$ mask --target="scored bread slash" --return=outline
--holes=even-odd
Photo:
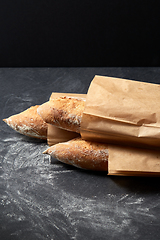
[[[60,97],[49,101],[41,105],[37,110],[38,113],[42,118],[45,122],[66,130],[75,132],[80,133],[80,127],[82,116],[84,110],[85,104],[85,99],[76,98],[70,97],[65,97],[67,96],[63,97]]]
[[[18,114],[10,116],[9,118],[5,119],[3,119],[4,122],[13,129],[21,134],[31,137],[41,139],[47,140],[47,129],[48,127],[46,122],[44,122],[37,112],[37,108],[40,106],[38,105],[35,106],[33,106],[22,112]]]
[[[76,138],[64,143],[60,143],[52,146],[43,152],[45,154],[49,154],[50,156],[55,158],[64,163],[75,166],[76,167],[88,170],[101,171],[108,171],[108,159],[109,155],[108,150],[108,145],[104,143],[100,143],[87,141],[83,140],[80,138]]]

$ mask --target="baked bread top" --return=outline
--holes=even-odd
[[[35,105],[37,106],[33,106],[22,112],[18,114],[10,116],[9,118],[2,120],[5,122],[13,129],[21,134],[31,137],[42,139],[47,139],[47,123],[41,118],[37,112],[37,107],[38,109],[39,105]]]
[[[41,105],[37,110],[38,113],[42,118],[45,122],[53,125],[66,130],[75,132],[80,133],[80,130],[81,120],[85,105],[85,99],[76,98],[72,97],[61,97],[54,99],[47,102]]]

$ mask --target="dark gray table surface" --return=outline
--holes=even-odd
[[[50,162],[49,156],[41,154],[48,147],[46,142],[25,137],[15,132],[4,123],[2,119],[20,112],[33,105],[40,104],[48,100],[52,92],[61,92],[86,93],[89,85],[95,75],[100,75],[117,77],[154,83],[160,83],[160,68],[118,68],[0,68],[0,153],[0,239],[9,240],[7,239],[35,240],[40,239],[67,240],[71,239],[78,240],[99,240],[113,239],[117,240],[121,239],[126,240],[138,239],[153,240],[160,239],[160,178],[132,177],[124,177],[108,176],[104,173],[91,172],[75,168],[61,163],[54,159]]]

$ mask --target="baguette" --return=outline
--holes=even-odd
[[[54,99],[47,102],[41,105],[37,110],[38,113],[42,118],[45,122],[66,130],[75,132],[80,133],[80,128],[81,120],[85,104],[85,99],[76,98],[72,97],[60,97],[55,99]]]
[[[9,118],[2,120],[5,122],[13,129],[21,134],[31,137],[35,138],[44,139],[46,140],[47,138],[47,123],[43,121],[43,120],[39,115],[37,112],[37,108],[40,106],[38,105],[34,106],[33,106],[22,112],[18,114],[10,116]]]
[[[55,158],[64,163],[75,166],[76,167],[89,170],[100,171],[108,171],[108,156],[109,156],[108,152],[108,148],[107,144],[101,143],[92,142],[83,140],[80,138],[76,138],[64,143],[59,143],[50,147],[45,151],[42,153],[47,154],[51,155],[50,156]]]

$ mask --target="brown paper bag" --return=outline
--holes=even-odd
[[[83,114],[81,128],[81,135],[83,139],[102,141],[113,143],[134,145],[140,147],[160,147],[160,85],[116,78],[99,76],[95,76],[88,90],[85,109]]]
[[[131,176],[160,176],[160,150],[156,150],[140,148],[128,147],[127,146],[109,145],[109,150],[108,171],[108,175],[112,175]]]
[[[65,142],[74,138],[79,137],[80,137],[80,134],[73,132],[62,129],[61,129],[50,124],[48,124],[47,141],[49,146],[51,146],[58,143],[63,142]],[[86,98],[86,94],[80,94],[62,93],[52,93],[49,100],[51,100],[60,97],[66,96],[80,98]]]

